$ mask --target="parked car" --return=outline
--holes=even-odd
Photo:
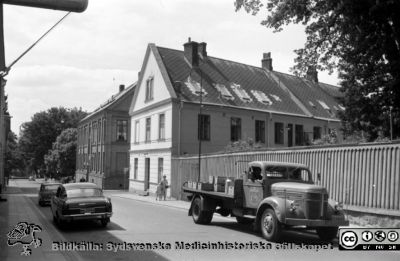
[[[110,218],[112,215],[112,206],[111,199],[104,196],[102,189],[96,186],[96,184],[85,182],[80,183],[75,183],[61,184],[51,201],[51,208],[53,219],[59,226],[63,226],[68,222],[80,220],[99,220],[104,228],[110,222]]]
[[[39,190],[38,197],[38,203],[40,206],[44,206],[46,204],[50,204],[51,198],[55,195],[58,188],[61,184],[59,183],[42,183]]]

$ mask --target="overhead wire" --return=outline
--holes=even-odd
[[[28,48],[16,59],[8,66],[5,69],[5,71],[1,72],[0,73],[3,77],[6,76],[13,66],[23,57],[34,47],[48,34],[65,19],[71,12],[69,12],[65,15],[48,30],[37,40]]]

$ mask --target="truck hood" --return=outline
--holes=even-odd
[[[315,193],[320,193],[327,194],[327,191],[325,187],[312,184],[301,183],[295,182],[280,182],[272,185],[271,190],[273,192],[283,191],[285,190],[288,192],[296,192]]]

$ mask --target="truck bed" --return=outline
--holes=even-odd
[[[204,195],[206,195],[213,198],[226,199],[234,199],[234,197],[233,195],[229,195],[226,193],[222,192],[208,191],[200,190],[183,186],[182,188],[184,192],[189,193]]]

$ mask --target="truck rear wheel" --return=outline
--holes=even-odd
[[[278,241],[281,235],[281,226],[277,218],[274,210],[270,208],[268,208],[264,210],[264,211],[261,218],[261,222],[260,222],[262,234],[265,239],[269,241]]]
[[[207,211],[203,210],[201,204],[201,199],[199,198],[195,198],[197,199],[194,199],[192,207],[192,217],[195,223],[198,224],[208,224],[211,222],[213,215],[213,211]]]
[[[321,240],[329,242],[333,240],[337,235],[338,229],[338,227],[319,227],[315,229],[318,235]]]

